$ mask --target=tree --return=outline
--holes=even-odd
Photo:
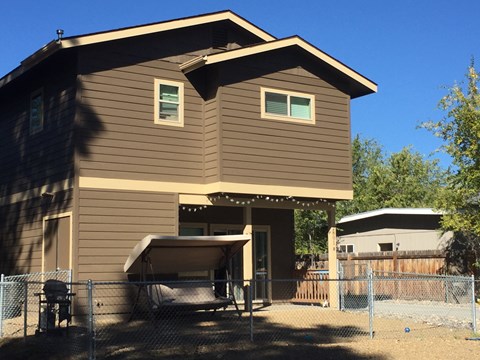
[[[452,159],[452,164],[447,173],[445,188],[436,206],[444,212],[442,226],[444,230],[452,230],[456,234],[454,241],[465,245],[465,251],[471,259],[471,265],[480,268],[480,115],[479,74],[475,69],[473,59],[465,76],[465,82],[454,84],[448,91],[447,95],[442,98],[439,103],[439,108],[447,114],[439,121],[431,121],[423,123],[422,126],[444,141],[442,148]]]
[[[352,214],[381,208],[404,207],[433,207],[443,182],[444,173],[438,164],[438,160],[427,160],[419,153],[413,151],[411,147],[405,147],[399,152],[386,156],[378,143],[372,139],[363,140],[357,135],[352,142],[353,180],[354,200],[339,202],[337,206],[337,218]]]
[[[359,135],[356,135],[352,142],[352,168],[354,201],[345,201],[337,203],[337,218],[347,215],[374,209],[377,205],[376,201],[372,195],[374,188],[374,183],[373,178],[382,172],[384,157],[382,147],[378,144],[376,140],[370,139],[361,139]]]
[[[353,182],[354,200],[337,202],[337,220],[346,215],[388,207],[433,207],[437,196],[443,183],[443,173],[438,164],[438,160],[425,160],[421,154],[413,151],[411,147],[406,147],[399,152],[386,157],[381,146],[374,139],[362,139],[357,134],[352,143],[352,152]],[[327,235],[328,229],[326,216],[324,212],[309,210],[295,210],[296,252],[300,254],[325,252],[327,245]]]
[[[318,210],[299,210],[295,210],[295,248],[297,254],[316,254],[325,252],[327,248],[327,240],[328,226],[326,213]]]

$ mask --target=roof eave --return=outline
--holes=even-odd
[[[443,213],[435,210],[431,208],[383,208],[381,209],[373,210],[357,214],[349,215],[344,217],[337,222],[337,224],[341,224],[354,221],[386,215],[417,215],[424,216],[443,215]]]
[[[59,50],[110,41],[128,38],[136,36],[146,35],[154,33],[221,21],[225,20],[229,20],[253,34],[264,41],[271,41],[276,39],[275,37],[231,11],[227,10],[218,12],[178,19],[165,21],[163,22],[113,30],[102,32],[64,38],[60,41],[52,41],[22,61],[20,66],[8,73],[0,79],[0,88],[9,83],[19,76],[27,71]]]
[[[11,82],[18,77],[23,74],[36,65],[52,55],[63,48],[61,42],[55,41],[51,41],[40,49],[22,61],[19,66],[1,78],[0,79],[0,88],[1,88]]]
[[[265,52],[281,49],[292,46],[296,46],[304,50],[343,74],[356,83],[359,90],[351,94],[353,98],[377,92],[378,89],[377,84],[355,71],[339,61],[305,41],[298,36],[294,36],[251,46],[226,51],[196,58],[180,65],[180,69],[186,74],[202,67],[231,60],[237,59]]]

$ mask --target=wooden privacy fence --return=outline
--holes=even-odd
[[[296,292],[292,301],[296,303],[309,303],[321,305],[328,301],[329,288],[328,281],[328,273],[317,270],[295,270],[293,278],[298,279],[296,286]]]
[[[372,269],[377,279],[382,278],[403,277],[402,273],[437,275],[444,274],[445,264],[445,255],[443,251],[432,250],[428,251],[406,251],[336,254],[342,269],[341,278],[351,280],[366,278],[368,268]],[[321,281],[328,279],[328,253],[315,257],[314,268],[295,270],[294,277],[299,279],[293,301],[303,303],[322,304],[329,299],[328,281]],[[422,293],[426,296],[430,295],[434,298],[443,292],[439,288],[446,289],[443,281],[435,281],[431,280],[428,284],[418,285],[411,283],[399,284],[395,282],[386,282],[378,284],[377,292],[391,298],[418,298]],[[367,290],[367,282],[357,281],[359,282],[345,282],[343,290],[346,294],[359,295],[365,294]]]
[[[437,275],[444,274],[445,264],[445,252],[438,250],[429,250],[427,251],[400,251],[384,252],[362,253],[337,253],[337,257],[344,270],[344,276],[350,278],[364,275],[367,268],[370,268],[375,271],[428,274]],[[328,254],[315,255],[314,265],[307,268],[310,270],[328,270]],[[304,262],[297,261],[297,268],[304,267]]]

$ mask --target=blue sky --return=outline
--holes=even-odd
[[[231,10],[275,36],[280,38],[292,35],[298,35],[380,85],[378,93],[354,100],[351,107],[352,133],[376,139],[388,153],[396,152],[409,145],[427,157],[441,144],[431,133],[416,128],[421,121],[441,118],[444,114],[437,109],[438,100],[447,93],[445,87],[462,80],[473,55],[480,64],[479,28],[480,0],[404,0],[400,1],[376,0],[294,0],[178,0],[174,1],[148,0],[122,1],[118,0],[74,1],[2,0],[0,6],[0,77],[19,65],[20,61],[56,37],[55,30],[62,27],[68,36],[143,24],[227,9]],[[435,155],[445,167],[449,163],[446,157]]]

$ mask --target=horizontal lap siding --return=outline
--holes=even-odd
[[[211,183],[219,181],[219,157],[218,153],[219,149],[219,142],[218,135],[219,137],[218,124],[218,103],[216,98],[205,102],[205,161],[205,179],[207,183]]]
[[[89,143],[89,153],[80,158],[80,175],[84,176],[141,180],[185,182],[193,182],[202,183],[204,173],[203,162],[204,150],[202,99],[180,71],[177,64],[160,60],[150,60],[132,64],[128,54],[122,53],[109,57],[86,53],[83,59],[85,68],[90,69],[89,64],[93,63],[100,68],[81,76],[81,94],[83,106],[79,115],[80,122],[91,122],[97,125],[99,130]],[[177,127],[154,124],[154,78],[177,81],[185,83],[185,127]],[[113,68],[114,63],[126,64]]]
[[[33,135],[29,135],[29,108],[30,90],[26,90],[10,101],[1,102],[0,107],[2,118],[0,124],[0,132],[2,136],[2,151],[0,151],[0,161],[2,169],[0,173],[0,184],[4,184],[0,196],[21,192],[50,183],[73,177],[73,120],[75,108],[75,87],[74,78],[66,75],[66,79],[52,79],[43,85],[44,107],[44,126],[43,130]]]
[[[17,274],[37,272],[42,270],[43,217],[50,216],[72,211],[72,197],[73,191],[65,191],[57,192],[51,201],[39,198],[34,198],[19,202],[0,206],[0,273],[11,274]]]
[[[236,182],[335,189],[333,190],[351,190],[351,180],[349,97],[325,82],[302,69],[292,69],[269,74],[262,77],[226,85],[222,90],[221,126],[222,148],[222,180],[229,182]],[[264,119],[260,118],[260,87],[315,94],[316,125],[309,125],[285,121]]]
[[[76,85],[75,60],[66,53],[48,62],[39,64],[36,71],[27,73],[0,91],[0,133],[2,137],[0,157],[0,273],[15,274],[41,271],[42,259],[43,226],[42,221],[45,216],[72,211],[72,192],[59,190],[51,186],[47,190],[54,193],[54,198],[31,197],[42,187],[57,183],[63,183],[74,176],[73,155],[73,131],[75,111]],[[31,92],[42,89],[44,117],[43,130],[33,135],[29,134],[29,112]]]
[[[148,234],[176,235],[178,218],[178,195],[170,193],[158,193],[118,191],[94,190],[80,189],[78,224],[79,237],[78,264],[78,280],[85,280],[89,279],[102,281],[117,280],[125,280],[126,276],[123,271],[123,266],[133,247]]]

